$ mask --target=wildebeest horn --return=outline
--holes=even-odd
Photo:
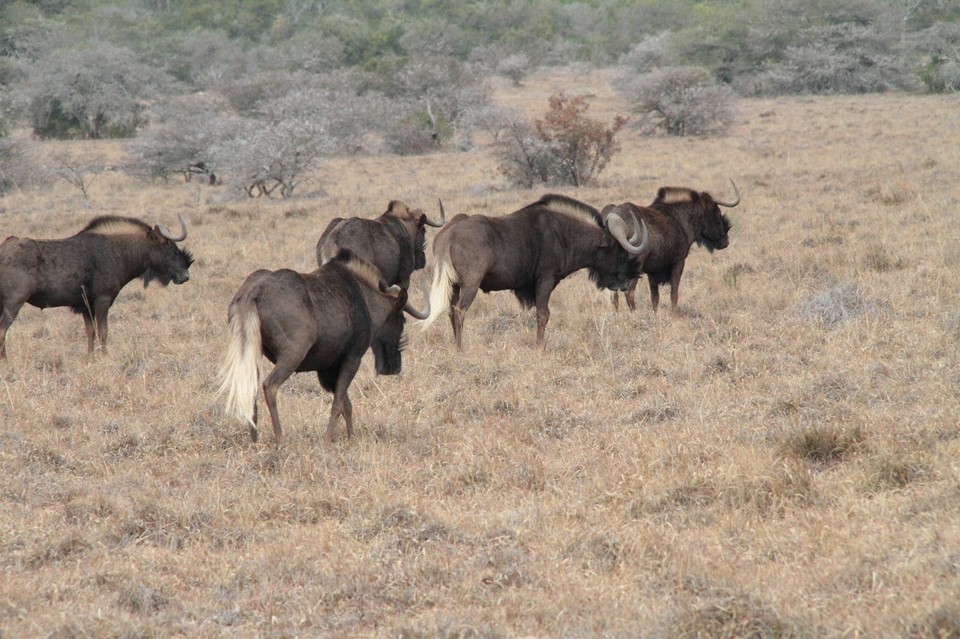
[[[430,217],[425,217],[425,224],[432,227],[442,227],[445,222],[445,212],[443,207],[442,200],[438,199],[440,210],[440,216],[439,221],[434,222],[428,218]]]
[[[413,317],[420,320],[426,320],[430,314],[430,298],[429,287],[425,281],[422,286],[425,303],[425,310],[420,311],[413,307],[408,298],[403,310]]]
[[[714,198],[714,202],[719,205],[732,208],[738,205],[741,200],[739,191],[734,181],[730,178],[731,183],[734,189],[736,199],[732,202],[725,202],[718,199]]]
[[[633,233],[629,239],[630,244],[636,245],[637,241],[641,239],[641,226],[634,211],[633,207],[631,207],[631,213],[634,224],[633,225]]]
[[[607,227],[612,236],[616,239],[627,252],[634,255],[638,255],[646,253],[649,247],[649,240],[647,228],[645,222],[641,220],[639,223],[642,229],[642,243],[638,246],[634,245],[626,236],[626,224],[619,215],[609,215],[607,219]],[[636,226],[638,221],[635,214],[631,209],[631,215]]]
[[[165,226],[158,224],[157,227],[162,236],[174,242],[179,242],[184,240],[187,235],[187,228],[181,214],[177,214],[181,229],[181,234],[178,236],[173,236],[170,230]]]
[[[428,286],[425,282],[422,287],[424,294],[426,307],[424,311],[420,311],[413,307],[409,300],[404,304],[404,311],[417,319],[424,320],[428,318],[430,313],[430,309],[429,290]],[[397,296],[403,291],[399,285],[395,284],[388,287],[381,285],[381,291],[392,296]]]

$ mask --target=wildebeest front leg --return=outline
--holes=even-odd
[[[659,293],[659,284],[655,282],[653,278],[648,278],[648,283],[650,291],[651,301],[652,307],[654,312],[656,312],[658,308],[660,296]]]
[[[636,290],[638,283],[638,278],[633,278],[628,282],[628,286],[624,292],[624,297],[630,311],[636,311]]]
[[[325,441],[328,445],[333,442],[336,428],[336,423],[339,416],[343,415],[345,420],[347,437],[352,437],[352,405],[348,396],[348,389],[359,367],[361,358],[357,357],[346,360],[342,363],[335,387],[333,401],[327,429],[325,435]]]
[[[7,296],[2,296],[2,305],[0,305],[0,359],[6,359],[6,348],[5,339],[7,331],[17,316],[26,299],[21,300],[11,299]]]
[[[84,312],[83,317],[87,339],[87,355],[88,357],[92,356],[94,350],[95,330],[95,321],[92,315]]]
[[[93,356],[95,345],[95,337],[102,351],[106,351],[106,345],[108,328],[107,319],[108,313],[112,300],[103,301],[99,300],[94,303],[92,313],[86,310],[83,315],[87,340],[87,357]]]
[[[676,310],[678,306],[680,281],[684,267],[684,262],[681,262],[674,266],[671,272],[671,305],[673,310]]]
[[[542,279],[537,284],[535,299],[537,322],[537,346],[545,346],[545,329],[550,317],[550,312],[548,307],[549,299],[557,283],[552,279]]]

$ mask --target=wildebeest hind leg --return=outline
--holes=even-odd
[[[295,370],[295,366],[291,366],[278,361],[276,366],[267,377],[263,383],[263,387],[265,402],[268,408],[273,426],[275,437],[275,445],[279,447],[282,443],[282,430],[278,412],[277,401],[277,395],[279,387],[292,375]],[[301,362],[302,358],[297,360]]]
[[[251,439],[254,444],[258,443],[259,435],[258,430],[256,426],[258,421],[258,406],[256,401],[256,397],[254,397],[253,413],[252,418],[252,423],[248,423],[248,428]]]
[[[462,351],[462,342],[463,326],[467,312],[475,298],[478,291],[479,285],[460,285],[459,295],[455,295],[456,301],[452,304],[450,316],[456,344],[458,350]]]

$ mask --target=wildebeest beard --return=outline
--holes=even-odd
[[[630,267],[630,263],[625,253],[622,259],[618,260],[616,270],[606,269],[600,269],[593,267],[588,268],[589,279],[594,283],[599,290],[607,289],[617,291],[625,291],[632,278],[636,276]]]
[[[177,277],[181,272],[178,268],[170,268],[169,263],[162,273],[152,268],[147,268],[141,277],[145,288],[154,280],[164,287],[169,285],[172,280],[179,284],[187,280],[178,281]],[[183,263],[182,271],[187,271],[194,261],[194,258],[190,252],[183,249],[177,248],[177,252],[172,261]]]
[[[372,341],[371,345],[374,355],[376,373],[382,375],[396,375],[401,372],[402,364],[402,352],[406,345],[407,341],[407,335],[402,335],[399,339],[378,337]]]
[[[725,248],[729,245],[728,234],[732,227],[732,224],[729,220],[726,215],[721,215],[721,223],[723,231],[721,236],[717,238],[708,237],[705,233],[701,233],[697,240],[698,245],[704,247],[711,253],[715,250],[721,250]]]

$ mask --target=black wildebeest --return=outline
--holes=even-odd
[[[145,287],[154,279],[164,286],[172,282],[182,284],[189,279],[188,269],[193,261],[191,254],[176,245],[188,235],[182,216],[178,215],[182,232],[175,236],[163,225],[150,226],[135,218],[112,216],[97,217],[75,236],[54,240],[39,240],[10,236],[0,246],[0,359],[6,356],[6,333],[25,302],[40,308],[69,307],[84,318],[89,356],[94,351],[94,336],[98,338],[101,349],[106,347],[109,309],[122,288],[133,279],[142,278]]]
[[[633,260],[634,275],[623,294],[630,309],[636,310],[635,293],[639,275],[643,273],[647,274],[653,308],[655,312],[659,304],[659,287],[670,281],[672,309],[677,309],[680,279],[691,247],[695,242],[711,251],[725,249],[729,244],[728,234],[732,224],[718,207],[736,207],[740,202],[740,192],[731,179],[736,199],[728,202],[716,199],[709,193],[681,187],[664,187],[659,189],[655,201],[648,207],[639,207],[631,203],[609,205],[603,209],[604,213],[618,215],[622,218],[637,217],[644,221],[650,230],[650,250],[643,260]],[[613,293],[613,307],[618,308],[617,291]]]
[[[478,291],[512,290],[524,308],[536,306],[537,324],[537,345],[544,345],[544,333],[550,315],[548,305],[552,292],[563,278],[582,268],[588,269],[589,276],[598,288],[623,289],[631,276],[630,257],[642,260],[648,249],[647,230],[643,225],[643,242],[636,246],[641,225],[635,218],[633,235],[627,238],[627,224],[617,215],[605,216],[589,205],[569,197],[549,194],[519,210],[502,217],[456,215],[436,236],[433,244],[435,263],[430,305],[433,310],[424,327],[433,322],[445,309],[449,309],[456,345],[462,350],[462,329],[465,316]]]
[[[342,249],[348,249],[355,255],[376,266],[387,283],[407,288],[412,272],[425,267],[425,226],[442,227],[445,221],[445,212],[440,201],[440,220],[433,221],[419,209],[411,210],[402,201],[394,200],[388,203],[387,211],[375,219],[356,218],[334,218],[325,229],[316,246],[317,265],[322,265],[333,258]]]
[[[324,440],[332,442],[338,417],[343,414],[348,437],[352,435],[352,406],[347,392],[367,348],[373,349],[377,374],[391,375],[400,373],[404,312],[423,320],[430,310],[418,311],[408,303],[406,290],[396,285],[388,286],[374,266],[344,250],[312,273],[300,273],[287,269],[273,271],[259,270],[248,276],[229,304],[230,341],[221,371],[221,393],[225,393],[227,412],[247,421],[252,441],[258,441],[256,399],[261,353],[276,365],[262,384],[278,447],[282,442],[282,432],[277,406],[277,390],[293,373],[315,371],[323,388],[335,394]]]

